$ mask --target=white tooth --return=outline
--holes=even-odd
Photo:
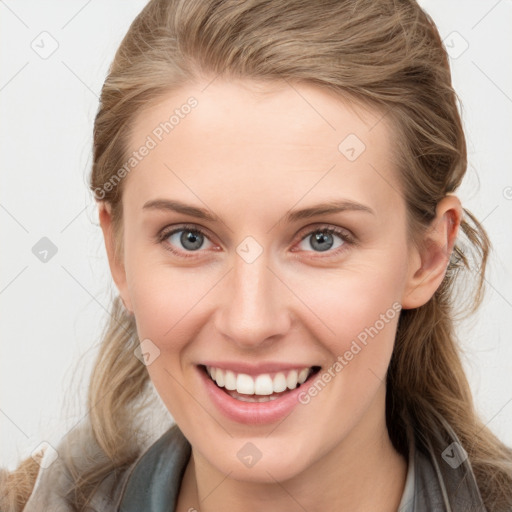
[[[219,387],[224,387],[230,391],[236,391],[241,394],[248,395],[258,395],[265,398],[274,393],[280,393],[288,389],[292,390],[307,379],[310,373],[310,368],[304,368],[299,371],[295,370],[291,370],[287,373],[283,372],[278,372],[272,380],[269,374],[258,375],[255,379],[251,376],[247,374],[236,374],[229,370],[225,371],[219,368],[206,366],[207,372]]]
[[[298,383],[302,384],[307,378],[309,374],[309,368],[305,368],[301,370],[298,375]]]
[[[271,395],[273,392],[273,385],[272,380],[268,374],[258,375],[255,381],[254,389],[254,393],[258,395]]]
[[[289,389],[293,389],[297,387],[297,380],[298,374],[296,370],[292,370],[288,373],[287,378],[287,386]]]
[[[254,403],[258,401],[258,400],[252,397],[243,397],[241,396],[237,398],[238,400],[248,402]]]
[[[224,382],[226,390],[236,390],[236,375],[231,371],[227,370],[225,373],[224,378],[225,382]]]
[[[280,397],[272,396],[259,396],[255,395],[251,396],[247,396],[239,395],[239,394],[235,392],[236,393],[230,393],[231,396],[237,400],[245,402],[258,403],[266,402],[274,400]]]
[[[274,392],[281,392],[286,390],[287,388],[287,383],[285,374],[283,372],[279,372],[274,376],[273,383],[273,388]]]
[[[254,381],[252,377],[246,374],[238,374],[236,382],[236,389],[238,393],[243,394],[254,394]]]
[[[222,370],[217,368],[215,372],[215,380],[218,386],[220,387],[224,387],[224,373]]]

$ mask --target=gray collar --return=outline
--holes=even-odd
[[[486,512],[470,462],[456,434],[447,422],[443,420],[444,431],[438,433],[435,442],[429,439],[424,439],[415,434],[414,428],[409,424],[407,428],[407,433],[409,449],[409,464],[405,487],[398,512],[427,512],[432,511],[455,512]]]
[[[121,512],[170,512],[175,510],[182,478],[191,454],[191,446],[177,425],[173,424],[161,437],[142,454],[131,469],[126,479],[114,510]]]
[[[436,444],[444,448],[436,449],[431,442],[420,442],[410,426],[408,430],[409,452],[408,456],[409,464],[405,488],[398,512],[487,512],[482,501],[471,466],[454,431],[446,423],[445,431]],[[191,446],[177,425],[173,424],[162,436],[141,455],[126,475],[114,509],[118,512],[169,512],[175,510],[182,478],[191,454]]]

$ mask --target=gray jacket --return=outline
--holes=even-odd
[[[180,484],[191,453],[191,446],[175,423],[158,439],[119,477],[109,476],[97,491],[90,505],[89,512],[170,512],[175,510]],[[471,466],[453,430],[447,426],[447,433],[451,441],[441,453],[430,445],[426,449],[409,428],[409,462],[405,488],[398,512],[487,512],[482,501]],[[72,507],[66,503],[62,492],[70,480],[64,463],[58,458],[50,467],[40,470],[36,484],[24,512],[72,512]]]

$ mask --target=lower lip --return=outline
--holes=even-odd
[[[233,421],[244,424],[268,424],[276,422],[284,418],[291,413],[294,408],[299,404],[298,395],[302,392],[306,392],[313,379],[308,378],[308,380],[295,389],[291,390],[284,395],[274,400],[266,402],[245,402],[233,398],[222,389],[218,387],[206,373],[203,367],[197,367],[200,375],[206,387],[207,393],[211,400],[223,414]]]

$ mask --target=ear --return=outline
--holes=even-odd
[[[403,309],[412,309],[422,306],[430,299],[441,284],[445,274],[455,242],[462,216],[462,208],[460,200],[456,196],[449,194],[438,203],[436,210],[436,215],[427,231],[421,248],[412,248],[409,260],[409,271],[402,301]]]
[[[112,219],[112,212],[110,203],[104,202],[98,202],[99,220],[103,235],[111,273],[125,308],[131,313],[133,313],[128,291],[125,268],[122,259],[122,255],[116,254],[116,247]]]

